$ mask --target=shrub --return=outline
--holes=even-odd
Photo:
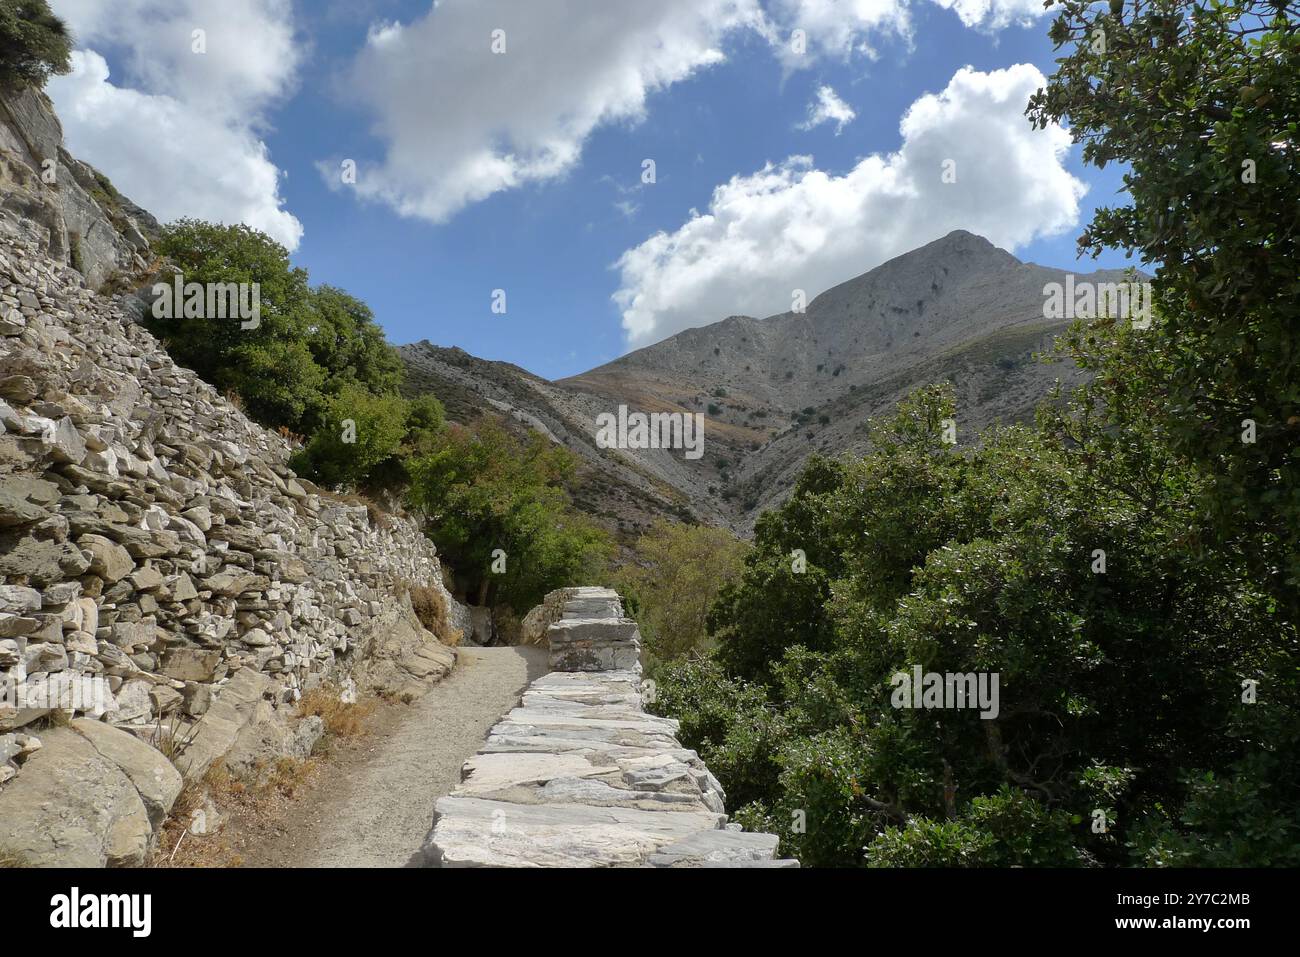
[[[1069,838],[1070,822],[1068,815],[1061,811],[1050,811],[1038,802],[1020,792],[1004,788],[996,794],[974,799],[959,820],[936,821],[925,818],[912,819],[903,827],[890,827],[872,841],[867,850],[869,867],[1017,867],[1038,866],[1061,867],[1078,866],[1080,859]]]
[[[380,465],[396,455],[407,432],[407,405],[400,397],[388,395],[376,395],[353,383],[348,383],[338,396],[331,398],[320,429],[314,434],[306,447],[294,456],[291,465],[295,470],[321,484],[333,487],[345,485],[354,486],[362,482]]]
[[[599,578],[611,549],[607,534],[573,509],[569,492],[577,462],[572,453],[533,432],[523,439],[515,437],[498,417],[487,417],[473,429],[452,426],[432,441],[432,450],[411,463],[412,484],[408,494],[411,506],[425,513],[427,532],[476,595],[476,604],[489,605],[502,602],[517,610],[531,608],[548,592],[576,581]]]
[[[680,524],[660,520],[636,542],[634,562],[622,568],[616,577],[617,586],[634,611],[649,652],[658,659],[671,659],[706,649],[708,642],[706,622],[708,611],[722,586],[739,577],[746,545],[726,529]]]
[[[353,737],[365,730],[365,720],[374,710],[373,702],[344,702],[339,686],[325,684],[306,692],[299,701],[297,710],[300,716],[318,716],[322,719],[326,734],[338,737]],[[287,767],[279,770],[287,771]]]

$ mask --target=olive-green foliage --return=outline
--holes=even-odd
[[[242,398],[249,414],[263,423],[309,434],[324,425],[334,401],[349,384],[377,395],[395,395],[401,376],[401,363],[365,304],[333,287],[310,288],[306,271],[291,265],[287,250],[266,235],[243,225],[228,226],[185,219],[164,227],[156,248],[180,269],[184,283],[256,283],[260,291],[260,317],[254,329],[237,319],[208,315],[160,317],[146,311],[148,328],[167,341],[170,353],[222,391],[233,390]]]
[[[1259,754],[1259,735],[1232,730],[1268,714],[1241,702],[1241,677],[1255,675],[1278,696],[1269,708],[1295,719],[1294,693],[1283,683],[1297,637],[1237,554],[1207,552],[1196,544],[1212,519],[1196,506],[1207,483],[1160,446],[1160,435],[1131,422],[1117,445],[1112,421],[1098,415],[1107,386],[1102,381],[1081,391],[1067,411],[1045,415],[1039,429],[992,430],[976,450],[943,445],[937,422],[953,413],[948,389],[923,390],[873,433],[873,453],[835,468],[816,461],[788,504],[768,515],[743,577],[715,606],[722,664],[683,664],[660,680],[660,709],[682,719],[683,742],[698,749],[723,782],[753,802],[739,817],[781,833],[787,850],[810,864],[915,863],[1127,863],[1135,858],[1216,861],[1223,835],[1198,834],[1191,847],[1179,835],[1211,815],[1212,800],[1198,797],[1183,813],[1189,768],[1230,774],[1252,759],[1296,781],[1294,746]],[[914,711],[892,707],[890,677],[915,665],[939,673],[994,672],[1000,677],[1000,715],[984,721],[977,711]],[[1277,823],[1296,812],[1295,795],[1282,786],[1257,814],[1261,839],[1247,844],[1257,863],[1279,863],[1294,855],[1295,832]],[[808,545],[807,577],[829,596],[826,618],[805,623],[808,645],[782,623],[805,618],[812,604],[790,569],[790,551]],[[972,802],[1010,790],[1026,798],[1024,846]],[[1090,829],[1098,808],[1110,823],[1105,834]],[[1105,551],[1106,572],[1096,572],[1098,549]],[[812,482],[837,476],[834,487]]]
[[[576,581],[591,580],[601,575],[611,547],[607,534],[573,510],[568,491],[577,463],[572,453],[533,432],[527,439],[516,438],[499,418],[487,417],[471,429],[451,426],[431,441],[431,449],[408,464],[412,479],[409,502],[427,516],[429,535],[458,574],[464,577],[479,604],[505,604],[521,612],[532,607],[549,591]]]
[[[973,799],[960,819],[949,821],[915,820],[902,827],[890,827],[873,840],[867,851],[869,867],[979,867],[1076,866],[1081,862],[1069,839],[1070,821],[1064,812],[1048,810],[1038,801],[1022,792],[1005,787],[996,794]]]
[[[260,288],[260,315],[258,327],[246,330],[240,320],[204,315],[187,317],[174,305],[172,316],[156,317],[158,298],[146,313],[146,325],[166,342],[173,357],[193,369],[220,390],[238,392],[251,416],[264,423],[301,431],[307,412],[320,406],[326,370],[316,364],[308,344],[314,318],[307,272],[290,264],[286,249],[264,234],[242,225],[227,226],[183,219],[164,228],[156,248],[179,268],[184,282],[258,284]]]
[[[837,488],[841,478],[841,466],[816,454],[808,460],[785,507],[762,514],[756,525],[753,550],[747,553],[741,580],[725,583],[707,621],[708,630],[720,639],[719,656],[732,673],[744,678],[763,677],[788,646],[799,645],[815,649],[829,647],[833,635],[828,610],[830,579],[840,573],[839,554],[829,528],[826,496]],[[742,634],[747,640],[732,640]]]
[[[397,455],[407,431],[407,403],[399,397],[391,395],[376,395],[353,383],[348,383],[338,395],[330,398],[320,427],[303,450],[295,456],[291,464],[296,471],[330,487],[355,486],[363,482],[379,466]]]
[[[1105,10],[1083,0],[1061,2],[1049,35],[1065,56],[1046,87],[1031,99],[1028,115],[1038,125],[1065,120],[1087,163],[1127,163],[1125,205],[1098,209],[1079,246],[1094,255],[1107,246],[1122,248],[1157,266],[1154,287],[1163,322],[1150,335],[1145,358],[1125,369],[1131,393],[1149,399],[1147,413],[1161,418],[1173,448],[1201,466],[1211,483],[1206,497],[1215,535],[1244,549],[1254,577],[1289,607],[1292,618],[1300,613],[1300,343],[1295,333],[1300,317],[1300,148],[1300,7],[1285,0],[1227,0],[1210,4],[1163,0]],[[1241,441],[1245,418],[1255,421],[1256,441]],[[1269,554],[1274,537],[1285,547],[1279,563]]]
[[[52,12],[46,0],[0,0],[0,86],[13,87],[33,86],[41,88],[51,74],[66,74],[70,69],[72,39],[64,22]]]
[[[313,316],[308,345],[315,363],[324,370],[323,392],[327,397],[338,396],[351,385],[376,395],[396,395],[403,378],[403,367],[399,356],[387,342],[369,307],[345,291],[323,284],[314,290],[311,299]]]
[[[1081,244],[1124,246],[1157,263],[1155,322],[1145,331],[1109,318],[1077,323],[1060,347],[1093,376],[1088,385],[1041,410],[1036,427],[990,429],[972,449],[943,445],[939,422],[957,413],[950,389],[922,389],[888,422],[873,423],[870,454],[832,466],[815,460],[788,503],[763,518],[741,582],[721,595],[710,622],[721,642],[717,662],[682,663],[659,684],[662,710],[682,718],[683,737],[746,795],[736,819],[780,833],[785,849],[809,864],[944,865],[1294,865],[1300,857],[1300,693],[1296,684],[1300,502],[1297,496],[1300,363],[1295,362],[1297,170],[1297,14],[1283,4],[1227,3],[1205,10],[1169,0],[1106,12],[1068,0],[1052,37],[1075,46],[1028,112],[1039,123],[1068,118],[1089,162],[1128,161],[1131,208],[1100,211]],[[997,673],[1001,710],[986,721],[977,711],[895,708],[890,677],[915,665],[936,673]],[[792,549],[807,550],[804,576],[789,573]],[[1242,183],[1242,159],[1254,157],[1258,182]],[[1241,441],[1245,417],[1257,422],[1257,442]],[[1106,54],[1093,46],[1096,25],[1106,30]]]
[[[706,649],[709,641],[706,624],[707,614],[721,587],[738,577],[747,546],[731,532],[718,528],[660,521],[638,539],[635,549],[635,562],[621,569],[616,577],[617,587],[639,623],[648,653],[656,660],[668,660]]]

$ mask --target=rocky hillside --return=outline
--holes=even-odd
[[[294,705],[303,693],[324,683],[413,697],[451,668],[455,654],[421,626],[413,612],[408,589],[430,588],[445,612],[445,634],[468,625],[442,584],[438,557],[413,520],[344,501],[296,478],[287,465],[290,449],[284,438],[256,425],[190,371],[178,367],[139,324],[135,300],[96,294],[77,270],[49,252],[57,247],[57,230],[32,237],[32,225],[0,217],[0,862],[91,866],[142,862],[185,777],[197,780],[216,759],[245,772],[282,755],[305,757],[321,734],[320,718],[297,718]]]
[[[1058,377],[1070,383],[1079,375],[1071,366],[1035,362],[1068,322],[1043,319],[1044,284],[1066,281],[1063,271],[1025,263],[972,233],[957,231],[816,296],[804,311],[757,319],[740,315],[684,332],[575,377],[551,383],[508,364],[489,362],[424,342],[403,348],[413,389],[427,388],[445,400],[452,415],[464,419],[488,412],[504,413],[577,451],[585,463],[584,505],[625,532],[634,531],[656,515],[693,518],[746,531],[760,512],[783,499],[809,452],[864,451],[866,420],[889,413],[901,397],[920,385],[949,380],[957,390],[959,442],[992,422],[1026,420]],[[638,411],[702,413],[706,416],[705,455],[694,462],[675,450],[608,450],[596,448],[596,415],[616,411],[620,403]],[[1121,273],[1098,271],[1094,281],[1120,281]]]
[[[116,192],[108,178],[70,155],[63,147],[63,130],[48,98],[39,89],[27,88],[17,92],[0,91],[0,230],[30,240],[51,260],[78,268],[92,289],[139,274],[152,265],[148,238],[156,233],[158,225],[152,216]]]

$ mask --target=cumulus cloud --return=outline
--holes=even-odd
[[[940,6],[954,11],[965,26],[987,30],[999,30],[1011,25],[1025,25],[1033,22],[1046,13],[1042,0],[930,0]]]
[[[837,95],[833,88],[824,84],[817,90],[817,99],[808,106],[808,118],[797,127],[803,130],[810,130],[824,123],[833,122],[835,126],[835,134],[839,135],[843,128],[856,117],[855,111]]]
[[[857,54],[875,58],[877,52],[871,41],[878,37],[892,37],[910,41],[912,28],[908,0],[768,0],[768,37],[786,67],[792,69],[807,66],[823,55],[847,58]],[[797,39],[794,31],[802,32]]]
[[[436,0],[423,15],[409,22],[374,22],[342,88],[369,114],[382,151],[371,161],[358,160],[357,182],[346,184],[361,197],[386,204],[402,215],[444,223],[465,207],[500,192],[563,177],[577,166],[588,138],[599,126],[642,119],[648,96],[722,61],[724,40],[745,32],[763,37],[788,71],[811,66],[824,57],[877,56],[874,44],[885,39],[912,41],[911,0],[607,0],[596,5],[582,0],[523,3],[512,0]],[[933,0],[951,8],[969,25],[996,25],[1037,6],[1041,0]],[[846,124],[854,113],[826,87],[807,122]],[[350,150],[318,160],[317,168],[331,188],[344,189],[340,169]],[[493,53],[492,35],[502,30],[505,53]]]
[[[960,227],[981,234],[1000,246],[1013,249],[1039,236],[1061,232],[1076,223],[1085,186],[1062,165],[1071,144],[1068,132],[1056,127],[1035,132],[1022,115],[1026,101],[1046,80],[1034,65],[1022,64],[989,73],[960,69],[941,93],[923,95],[912,104],[900,122],[902,145],[896,153],[869,155],[841,176],[815,168],[812,157],[797,156],[716,187],[707,212],[695,213],[673,233],[661,232],[625,252],[616,263],[622,279],[615,296],[630,349],[646,345],[689,327],[707,324],[737,312],[762,317],[790,309],[792,289],[805,289],[810,296]]]
[[[504,190],[563,176],[577,164],[587,137],[600,125],[641,119],[649,95],[724,59],[719,43],[730,30],[762,22],[757,0],[659,0],[653,3],[589,3],[584,0],[523,4],[510,0],[442,0],[410,24],[387,23],[374,26],[351,71],[349,87],[374,116],[373,132],[386,148],[381,161],[359,164],[355,188],[361,196],[388,204],[402,215],[443,222],[468,205]],[[329,184],[339,186],[339,156],[319,164]],[[493,31],[503,31],[504,53],[493,52]]]
[[[294,38],[291,0],[77,0],[53,0],[53,9],[69,23],[78,46],[70,76],[52,78],[47,89],[59,112],[71,152],[105,172],[122,192],[164,220],[190,215],[221,222],[242,222],[264,231],[291,249],[296,249],[303,231],[300,222],[286,210],[279,192],[280,175],[260,137],[267,108],[291,91],[301,55]],[[111,79],[104,53],[111,53],[121,65],[121,78]],[[206,51],[195,52],[196,30]]]
[[[107,62],[94,51],[75,51],[71,74],[51,80],[49,92],[57,104],[74,153],[105,171],[118,189],[165,222],[185,216],[220,222],[242,222],[266,233],[292,250],[297,246],[303,231],[299,221],[282,208],[278,195],[279,171],[268,157],[266,147],[246,129],[213,122],[177,99],[119,87],[110,82]]]

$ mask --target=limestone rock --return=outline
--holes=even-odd
[[[69,728],[55,728],[41,734],[43,747],[26,761],[19,774],[0,789],[0,849],[32,866],[69,867],[138,866],[144,862],[151,835],[150,821],[142,797],[126,774],[112,761],[104,757],[84,736]]]
[[[83,719],[71,721],[71,728],[88,740],[97,751],[121,770],[135,787],[145,807],[151,824],[155,827],[160,825],[170,810],[182,787],[182,776],[159,751],[132,735],[102,722]]]
[[[581,670],[555,671],[531,683],[520,703],[492,728],[481,751],[463,766],[461,787],[436,803],[436,822],[425,849],[428,861],[445,866],[549,867],[594,866],[733,867],[798,865],[776,861],[777,836],[728,829],[722,788],[695,752],[682,748],[676,737],[678,722],[644,712],[639,668],[599,669],[600,661],[583,657]],[[603,589],[569,589],[548,634],[563,661],[580,648],[584,655],[601,646],[627,658],[637,641],[635,623],[622,618],[621,599]],[[563,609],[571,609],[575,617],[563,618]]]
[[[104,536],[93,534],[87,534],[78,539],[78,545],[91,553],[92,557],[88,567],[91,572],[110,583],[116,582],[127,576],[135,567],[134,561],[126,549]]]
[[[162,663],[162,672],[169,677],[184,681],[196,681],[205,682],[213,680],[217,666],[221,659],[221,653],[185,647],[177,647],[170,650]]]

